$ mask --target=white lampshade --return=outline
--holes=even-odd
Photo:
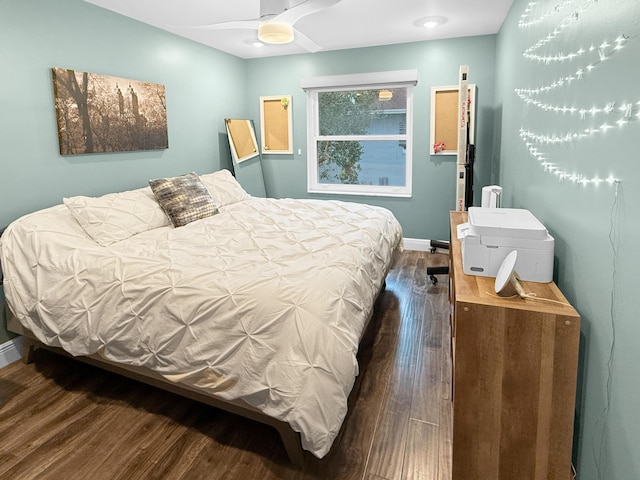
[[[517,295],[524,299],[527,296],[521,284],[520,284],[518,275],[515,269],[517,258],[517,250],[512,250],[505,258],[500,266],[496,276],[495,285],[495,292],[500,296],[509,297]]]
[[[294,38],[294,34],[292,26],[290,24],[282,22],[266,22],[260,24],[258,28],[258,39],[264,43],[273,44],[284,44],[292,42]]]

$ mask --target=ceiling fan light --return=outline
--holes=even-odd
[[[393,92],[389,90],[380,90],[378,93],[378,100],[382,102],[391,100],[393,97]]]
[[[284,44],[292,42],[294,38],[293,28],[290,24],[283,22],[264,22],[259,25],[258,30],[258,38],[261,42],[269,44]]]

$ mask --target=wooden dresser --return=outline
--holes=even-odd
[[[453,391],[453,480],[569,480],[571,476],[571,459],[580,326],[580,318],[553,282],[547,283],[522,282],[525,292],[534,294],[540,299],[500,298],[494,294],[494,279],[463,274],[461,244],[457,239],[456,226],[467,220],[467,212],[451,212],[450,279]],[[550,299],[560,303],[539,300]]]

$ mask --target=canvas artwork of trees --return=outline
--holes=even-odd
[[[62,155],[141,150],[168,149],[168,142],[165,89],[162,85],[60,68],[52,68],[52,72],[60,151]]]

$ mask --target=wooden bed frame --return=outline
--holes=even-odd
[[[39,341],[31,331],[24,327],[6,305],[7,330],[23,337],[22,362],[27,363],[33,362],[33,352],[39,348],[45,349],[56,353],[150,385],[214,407],[235,414],[269,425],[277,430],[281,438],[288,456],[292,464],[300,468],[304,467],[306,453],[302,448],[300,434],[292,429],[288,423],[273,418],[268,416],[240,399],[231,401],[213,397],[186,385],[171,382],[160,375],[146,368],[114,363],[96,354],[89,356],[74,357],[59,347],[48,346]],[[360,340],[361,344],[364,337],[369,328],[377,306],[386,286],[384,282],[376,298],[371,314],[367,320]],[[351,392],[358,392],[362,370],[357,377]],[[336,438],[334,444],[339,441],[340,433]]]

